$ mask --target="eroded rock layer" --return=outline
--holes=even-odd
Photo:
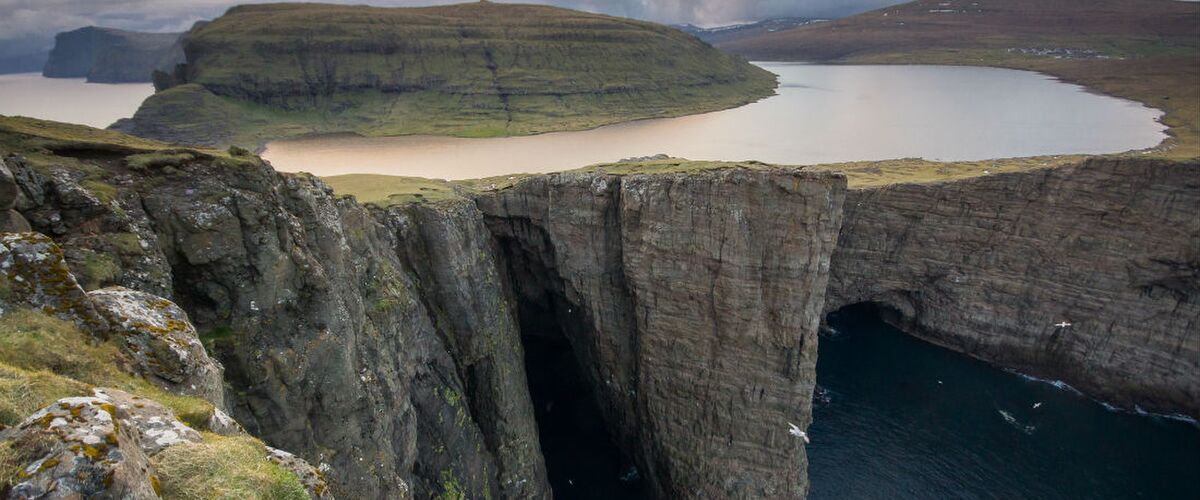
[[[893,322],[912,334],[978,358],[1035,375],[1063,380],[1091,395],[1126,406],[1200,416],[1200,232],[1200,163],[1131,159],[1093,159],[1074,166],[924,185],[908,184],[851,191],[830,280],[827,310],[862,302],[875,302],[894,312]]]
[[[789,170],[734,170],[684,174],[619,176],[600,174],[560,174],[536,178],[477,200],[504,249],[523,315],[549,315],[569,342],[621,448],[633,456],[656,497],[740,498],[799,497],[807,493],[805,443],[789,433],[789,423],[808,426],[815,375],[816,340],[830,255],[839,225],[845,182],[842,177]]]

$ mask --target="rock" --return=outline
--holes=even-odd
[[[434,206],[414,205],[390,210],[386,224],[398,230],[403,247],[401,253],[422,284],[422,293],[466,388],[465,395],[475,412],[488,415],[479,419],[479,426],[499,466],[499,482],[503,498],[551,498],[531,402],[525,378],[524,359],[515,311],[499,274],[498,251],[478,209],[471,200],[459,199]]]
[[[213,413],[208,422],[207,427],[209,431],[222,436],[236,436],[248,434],[240,424],[225,412],[219,408],[214,408]]]
[[[92,397],[63,398],[27,418],[20,424],[0,433],[0,438],[12,446],[19,459],[26,463],[18,481],[7,494],[7,498],[74,499],[85,498],[108,499],[157,499],[153,467],[140,447],[137,432],[131,427],[118,425],[118,409],[106,399]]]
[[[31,226],[29,223],[17,210],[0,211],[0,232],[31,232]]]
[[[836,241],[846,180],[839,176],[782,169],[730,169],[684,174],[614,176],[600,173],[566,173],[530,178],[509,189],[481,195],[476,200],[500,246],[516,293],[522,323],[539,328],[526,334],[544,335],[553,329],[569,343],[618,445],[633,458],[656,498],[799,498],[807,493],[805,444],[789,435],[789,421],[808,427],[815,379],[816,332],[821,316],[828,265]]]
[[[12,209],[16,206],[20,192],[18,185],[15,178],[3,159],[0,159],[0,210],[8,210]]]
[[[158,385],[177,393],[199,396],[219,407],[223,406],[222,366],[207,355],[194,327],[183,310],[170,301],[150,294],[119,287],[113,287],[88,293],[99,312],[108,320],[113,334],[120,337],[122,349],[131,360],[137,372]]]
[[[178,444],[203,441],[201,434],[180,421],[172,410],[156,402],[115,389],[97,388],[94,392],[94,396],[115,406],[119,425],[137,430],[141,450],[149,457],[154,455],[164,448]]]
[[[100,315],[87,295],[75,280],[63,258],[63,252],[53,240],[41,233],[0,233],[0,314],[15,307],[31,307],[65,320],[73,321],[93,333],[105,334],[108,328],[107,321]]]
[[[851,191],[846,204],[846,218],[834,256],[826,307],[830,310],[869,301],[883,307],[901,330],[965,354],[1039,377],[1062,380],[1092,396],[1126,406],[1200,417],[1200,237],[1200,163],[1137,159],[1090,159],[1075,165],[932,184],[909,184]]]
[[[305,488],[311,498],[315,500],[332,500],[334,497],[327,486],[323,472],[314,467],[307,462],[290,453],[271,447],[267,447],[267,459],[284,469],[295,474]],[[403,489],[408,489],[405,484]]]

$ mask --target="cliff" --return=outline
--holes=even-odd
[[[273,4],[235,7],[209,24],[192,29],[183,39],[187,65],[159,83],[163,91],[148,99],[132,119],[119,125],[120,131],[188,144],[253,146],[274,139],[316,133],[349,132],[374,136],[417,134],[480,136],[518,135],[589,128],[636,119],[690,114],[734,107],[773,94],[775,76],[681,32],[656,24],[549,7],[478,2],[466,4],[419,8],[389,8],[311,4]]]
[[[202,150],[181,150],[134,140],[121,144],[85,136],[63,142],[32,126],[4,136],[23,155],[4,158],[21,190],[16,206],[33,227],[61,244],[65,261],[89,288],[120,285],[161,295],[181,305],[224,370],[225,404],[250,434],[330,468],[331,490],[342,497],[466,497],[548,498],[550,489],[525,373],[522,340],[543,316],[522,279],[534,272],[562,316],[562,332],[580,356],[613,435],[655,492],[665,495],[798,496],[805,492],[803,441],[788,434],[789,424],[808,425],[818,324],[829,260],[838,226],[845,181],[836,175],[777,169],[620,176],[598,174],[539,177],[500,192],[454,197],[435,203],[369,208],[336,196],[315,177],[279,174],[256,158]],[[512,252],[527,247],[538,250],[539,267],[527,268]],[[546,240],[520,240],[511,228],[544,229]],[[606,244],[576,251],[593,238]],[[686,231],[694,221],[706,231]]]
[[[1096,158],[1061,167],[983,176],[951,182],[897,185],[851,190],[846,202],[845,219],[833,260],[826,310],[863,302],[879,304],[902,330],[965,354],[1041,377],[1064,380],[1092,396],[1124,406],[1200,417],[1200,252],[1200,221],[1194,213],[1200,205],[1200,163],[1133,158]]]
[[[178,43],[181,33],[142,33],[92,26],[58,34],[55,38],[55,44],[43,69],[43,75],[52,78],[87,78],[87,82],[106,83],[150,82],[155,70],[169,70],[184,60],[182,48]]]

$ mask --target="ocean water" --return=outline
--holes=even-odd
[[[910,337],[881,321],[871,308],[857,307],[840,311],[828,323],[837,333],[820,338],[817,378],[823,396],[815,402],[809,454],[812,499],[932,499],[955,498],[1041,499],[1200,499],[1200,429],[1194,423],[1111,410],[1073,391],[1012,373]]]

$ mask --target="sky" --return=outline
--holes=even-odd
[[[0,0],[0,57],[47,49],[52,45],[54,33],[94,25],[142,31],[184,31],[196,21],[217,17],[230,6],[245,3],[263,3],[263,0]],[[814,17],[833,17],[855,13],[899,2],[895,0],[522,0],[529,3],[543,3],[590,11],[667,23],[690,23],[705,26],[713,26],[783,16]],[[382,6],[407,6],[455,3],[463,0],[322,0],[331,3],[368,4]]]

